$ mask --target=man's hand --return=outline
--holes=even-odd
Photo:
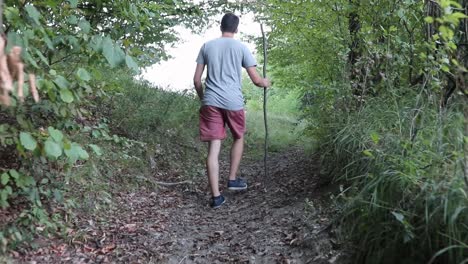
[[[267,88],[271,87],[271,85],[272,85],[270,80],[267,78],[263,78],[263,83],[262,87]]]
[[[267,78],[261,78],[256,69],[256,67],[248,67],[246,70],[251,80],[256,86],[260,87],[267,88],[271,86],[271,81]]]

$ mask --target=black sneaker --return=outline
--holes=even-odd
[[[221,196],[213,197],[212,198],[211,207],[214,209],[218,208],[223,204],[225,203],[225,199],[223,195],[219,195]]]
[[[235,180],[229,180],[228,183],[228,189],[231,190],[243,190],[247,189],[247,183],[242,179],[238,178]]]

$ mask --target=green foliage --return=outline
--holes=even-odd
[[[198,139],[198,127],[200,102],[191,91],[172,92],[163,90],[153,86],[146,82],[137,81],[129,77],[122,77],[120,83],[125,89],[121,90],[119,94],[112,98],[109,108],[113,109],[109,116],[111,130],[117,134],[139,142],[144,142],[145,147],[141,149],[145,166],[138,166],[138,175],[145,175],[143,167],[148,169],[148,160],[153,170],[149,174],[153,176],[155,172],[162,173],[169,170],[170,174],[180,175],[180,179],[175,179],[171,181],[192,180],[198,177],[205,177],[204,167],[205,149]],[[151,185],[151,176],[145,177],[146,181]]]
[[[8,40],[7,53],[15,45],[22,46],[22,58],[25,63],[25,73],[35,73],[41,102],[36,104],[30,99],[27,82],[25,89],[26,101],[21,104],[15,96],[11,107],[0,106],[0,154],[8,159],[1,162],[0,206],[5,210],[18,211],[9,221],[0,224],[0,252],[28,237],[24,229],[33,232],[47,232],[56,230],[60,216],[45,208],[60,206],[68,213],[73,203],[62,195],[62,190],[68,188],[73,169],[78,164],[86,164],[91,155],[102,156],[102,149],[95,144],[87,144],[90,140],[100,138],[119,144],[126,142],[120,136],[109,136],[109,129],[104,125],[93,128],[85,124],[95,122],[93,110],[117,89],[120,84],[106,74],[111,67],[114,73],[119,71],[126,75],[138,73],[140,67],[168,58],[163,47],[178,40],[172,26],[197,21],[197,26],[203,26],[207,18],[198,6],[189,1],[59,1],[6,1],[2,9],[5,34]]]
[[[302,136],[303,131],[306,129],[307,125],[305,121],[298,121],[296,115],[282,114],[269,111],[268,115],[269,129],[269,152],[275,152],[284,151],[285,149],[297,147],[303,147],[310,150],[313,146],[312,141]],[[265,132],[263,120],[263,111],[253,110],[247,109],[247,132],[245,137],[246,143],[250,151],[257,155],[262,155],[264,142]]]
[[[280,151],[288,148],[301,146],[311,150],[313,146],[311,140],[306,138],[303,134],[307,126],[307,120],[300,119],[301,113],[299,108],[300,104],[298,92],[293,90],[289,90],[282,88],[274,87],[268,90],[267,105],[267,111],[269,131],[269,151]],[[261,150],[264,143],[265,133],[263,111],[263,89],[254,86],[246,77],[243,81],[243,91],[246,102],[247,133],[245,138],[247,146],[254,150]]]
[[[152,86],[148,83],[144,82],[136,82],[130,78],[125,78],[120,80],[121,87],[127,87],[113,98],[112,108],[114,109],[111,115],[112,120],[118,120],[113,126],[115,130],[129,138],[136,139],[145,139],[146,142],[158,143],[172,137],[189,138],[198,138],[198,110],[200,107],[200,103],[194,99],[193,94],[188,95],[187,90],[180,92],[171,92],[162,90]]]
[[[362,263],[459,263],[466,260],[468,233],[466,224],[467,192],[463,174],[468,148],[463,149],[463,140],[467,132],[463,130],[463,114],[467,100],[456,96],[466,94],[467,51],[466,46],[466,1],[371,1],[363,0],[341,1],[298,1],[292,2],[271,0],[258,8],[271,28],[269,39],[273,78],[278,86],[296,90],[300,101],[300,108],[308,125],[306,133],[320,143],[319,150],[322,154],[324,171],[343,186],[343,192],[338,196],[343,198],[342,228],[356,246],[355,262]]]
[[[420,108],[424,113],[420,121],[425,124],[415,135],[411,133],[414,108],[411,100],[405,99],[393,104],[393,98],[372,100],[361,112],[350,114],[346,126],[334,121],[329,128],[330,133],[321,149],[328,166],[326,170],[336,175],[349,186],[341,195],[345,202],[343,225],[349,228],[351,237],[360,243],[357,245],[359,261],[372,262],[377,259],[385,259],[387,263],[414,263],[427,262],[438,250],[450,245],[456,245],[462,247],[452,249],[438,258],[444,263],[467,258],[465,241],[468,237],[467,214],[461,214],[468,206],[468,201],[462,176],[463,145],[461,140],[463,116],[457,113],[458,105],[444,113],[440,114],[433,110],[433,103],[429,102]]]

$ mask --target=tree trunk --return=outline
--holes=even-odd
[[[467,187],[468,189],[468,98],[465,99],[464,110],[464,145],[463,143],[464,149],[464,179]]]
[[[350,79],[351,83],[352,91],[354,95],[361,99],[363,88],[359,78],[361,73],[356,64],[358,60],[361,56],[361,41],[358,36],[361,26],[360,20],[358,12],[359,6],[359,0],[349,0],[349,3],[352,9],[350,13],[349,12],[348,23],[349,23],[348,28],[350,35],[351,40],[349,46],[348,62],[350,71]]]
[[[464,97],[465,102],[463,106],[464,116],[464,138],[463,142],[464,150],[464,176],[465,182],[468,189],[468,89],[467,85],[468,81],[468,72],[461,72],[459,75],[459,87]],[[463,35],[465,35],[461,39],[461,47],[465,48],[459,48],[459,52],[458,57],[461,63],[463,63],[464,67],[468,69],[468,19],[465,18],[462,22],[460,28]],[[468,0],[463,0],[463,6],[465,15],[468,15]]]

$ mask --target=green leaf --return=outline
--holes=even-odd
[[[35,53],[38,55],[41,60],[45,65],[49,65],[49,63],[47,59],[42,53],[40,50],[36,49],[35,48]]]
[[[119,65],[125,58],[125,54],[122,50],[121,48],[114,44],[112,40],[108,37],[104,38],[102,45],[104,58],[105,57],[106,58],[111,67],[115,67]]]
[[[79,158],[79,154],[78,149],[74,146],[72,145],[69,149],[65,149],[65,153],[71,163],[75,163]]]
[[[26,186],[31,186],[35,185],[36,182],[35,181],[33,177],[24,175],[24,182]]]
[[[91,133],[94,138],[98,138],[101,137],[102,134],[101,133],[99,130],[93,130],[92,133]]]
[[[76,74],[78,78],[84,81],[90,81],[91,79],[91,75],[84,69],[82,68],[80,68],[78,69]]]
[[[2,208],[5,208],[9,206],[8,201],[7,203],[8,196],[8,192],[5,190],[1,190],[0,193],[0,204]]]
[[[442,65],[441,70],[445,72],[450,72],[450,68],[446,65]]]
[[[61,89],[60,92],[60,96],[63,101],[67,103],[69,103],[73,102],[74,98],[73,99],[73,95],[71,91],[67,89]]]
[[[53,192],[54,198],[57,202],[62,202],[63,200],[63,196],[61,191],[56,189],[55,188]]]
[[[63,89],[67,89],[69,87],[69,83],[67,79],[64,77],[60,75],[55,78],[54,82],[59,88]]]
[[[62,150],[61,146],[49,138],[45,143],[45,147],[44,148],[46,155],[56,158],[60,157],[62,154]]]
[[[6,185],[9,181],[10,177],[8,174],[9,173],[3,173],[1,176],[1,183],[2,185]]]
[[[24,41],[21,36],[14,32],[9,31],[7,35],[7,51],[10,51],[13,45],[14,46],[24,46]]]
[[[427,17],[425,17],[424,20],[425,22],[430,24],[434,22],[434,18],[429,16]]]
[[[80,159],[83,160],[87,160],[89,159],[89,155],[87,151],[83,149],[81,149],[80,154]]]
[[[70,0],[67,2],[69,2],[71,7],[73,8],[77,8],[78,2],[78,0]]]
[[[89,33],[91,29],[91,25],[90,24],[87,20],[83,19],[81,20],[80,20],[78,24],[79,28],[83,31],[83,33],[87,34]]]
[[[454,12],[454,13],[450,15],[452,17],[456,19],[463,19],[468,18],[468,16],[463,13],[459,12]]]
[[[97,156],[102,156],[103,153],[102,152],[101,148],[98,146],[94,144],[90,144],[89,146]]]
[[[59,130],[56,129],[52,127],[48,127],[48,131],[50,136],[54,139],[54,141],[58,143],[62,142],[63,138],[63,133]]]
[[[20,14],[18,9],[14,7],[5,7],[4,11],[4,15],[6,19],[6,20],[10,22],[10,24],[14,22],[16,21],[14,20],[20,20]]]
[[[79,49],[80,47],[79,41],[76,37],[72,36],[67,36],[66,39],[70,46],[72,46],[73,49]]]
[[[39,68],[39,67],[36,61],[32,56],[28,50],[27,49],[24,53],[23,51],[23,55],[24,57],[26,62],[31,65],[35,68]]]
[[[87,152],[78,144],[76,143],[72,143],[71,147],[69,149],[65,149],[65,153],[69,159],[70,163],[74,163],[78,160],[85,160],[89,158],[89,156]]]
[[[443,39],[449,41],[447,40],[452,40],[454,36],[454,31],[450,28],[446,26],[440,26],[439,29],[439,31]]]
[[[373,159],[374,156],[370,150],[364,150],[362,153],[367,156],[370,157],[372,157]]]
[[[36,24],[40,24],[39,20],[40,16],[40,14],[36,8],[32,5],[27,5],[26,4],[25,9],[28,14],[28,16],[32,18]]]
[[[76,16],[72,15],[67,18],[68,23],[73,24],[71,25],[76,25],[78,22],[78,18]]]
[[[400,213],[396,212],[391,212],[393,215],[399,222],[404,223],[404,215]]]
[[[48,36],[43,36],[42,38],[44,42],[45,42],[47,46],[50,50],[54,50],[55,49],[54,45]]]
[[[461,9],[463,8],[461,4],[456,1],[450,0],[452,1],[446,1],[450,4],[448,5],[451,5],[457,8]],[[443,4],[445,1],[442,1]]]
[[[96,52],[101,52],[103,48],[103,44],[104,40],[102,36],[97,35],[92,37],[90,43],[88,44],[89,48],[90,48]]]
[[[19,173],[15,170],[13,169],[9,171],[10,176],[16,180],[20,177]]]
[[[37,145],[37,141],[33,138],[31,134],[27,132],[20,132],[20,141],[22,146],[28,150],[32,151],[36,149]]]
[[[378,144],[380,139],[379,135],[375,132],[372,132],[370,136],[371,136],[372,141],[376,144]]]
[[[11,186],[7,186],[6,185],[5,190],[9,195],[13,194],[13,190],[12,190]]]
[[[126,55],[126,59],[125,57],[127,67],[131,69],[135,72],[138,73],[139,71],[139,67],[138,65],[133,58],[134,57],[132,57],[128,55]]]

